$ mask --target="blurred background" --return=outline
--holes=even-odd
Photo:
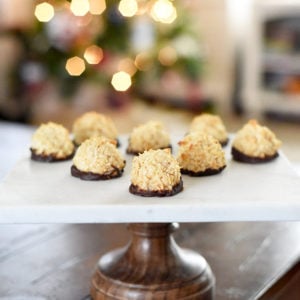
[[[228,57],[229,53],[227,36],[225,3],[221,1],[208,1],[198,4],[193,1],[181,1],[173,2],[168,0],[142,1],[131,0],[115,1],[96,0],[52,1],[43,2],[28,0],[0,0],[2,16],[1,25],[1,114],[4,118],[36,123],[54,116],[49,113],[60,114],[63,109],[78,111],[91,109],[102,110],[118,110],[132,104],[133,98],[199,111],[213,108],[217,100],[222,102],[228,97],[229,81]]]
[[[200,1],[142,0],[76,0],[68,1],[0,0],[0,119],[36,125],[50,120],[59,122],[70,128],[75,118],[84,112],[94,110],[111,115],[121,132],[127,132],[135,125],[149,119],[162,119],[174,128],[188,123],[193,115],[205,111],[220,114],[230,131],[235,131],[249,118],[262,119],[264,123],[269,124],[284,142],[291,158],[300,161],[297,150],[299,145],[295,141],[295,134],[299,136],[300,106],[300,0],[287,1],[273,0],[204,0]]]

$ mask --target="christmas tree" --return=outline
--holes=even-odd
[[[199,85],[199,80],[203,74],[203,69],[205,62],[197,34],[191,25],[190,13],[184,3],[179,4],[169,0],[154,0],[150,1],[126,0],[117,1],[91,0],[53,1],[39,2],[35,7],[35,24],[32,29],[18,33],[26,51],[18,70],[19,83],[30,88],[39,86],[45,80],[51,78],[56,81],[58,87],[65,98],[69,98],[80,84],[87,80],[99,83],[99,87],[112,88],[120,93],[128,91],[145,97],[178,99],[185,101],[203,101]]]

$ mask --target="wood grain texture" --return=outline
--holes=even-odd
[[[26,225],[0,225],[0,299],[22,297],[27,300],[47,299],[54,300],[76,300],[89,299],[90,280],[95,266],[100,257],[111,250],[122,247],[128,243],[130,236],[125,224],[119,224],[37,225],[24,224]],[[298,261],[300,250],[300,222],[230,222],[228,223],[196,223],[180,224],[180,229],[174,232],[174,238],[181,247],[188,248],[200,253],[206,258],[216,278],[216,291],[215,300],[227,300],[231,299],[246,300],[260,299],[261,292],[272,289],[274,285]],[[295,285],[283,287],[280,300],[298,300],[299,290],[294,290]],[[287,282],[294,283],[288,278]],[[298,293],[293,296],[293,292]]]
[[[295,265],[291,266],[291,269],[286,272],[279,280],[275,281],[272,286],[261,293],[257,298],[260,300],[300,300],[300,261]]]
[[[132,234],[131,241],[126,247],[116,250],[105,255],[100,259],[98,267],[92,279],[91,293],[92,299],[97,300],[111,299],[112,300],[171,300],[175,299],[180,300],[212,300],[213,298],[215,281],[211,271],[204,258],[198,254],[189,250],[180,249],[173,239],[172,235],[175,225],[158,223],[159,224],[130,224],[128,227]]]

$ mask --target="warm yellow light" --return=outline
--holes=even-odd
[[[152,64],[151,58],[149,54],[146,52],[142,52],[138,54],[135,59],[135,66],[140,70],[144,71],[149,70]]]
[[[152,7],[150,13],[153,19],[156,21],[164,23],[172,23],[177,17],[177,13],[176,9],[173,4],[173,3],[168,0],[157,0]]]
[[[68,73],[72,76],[80,76],[85,70],[85,65],[84,60],[77,56],[76,56],[67,60],[66,65],[65,67]]]
[[[85,60],[90,64],[96,64],[100,63],[100,62],[103,58],[103,50],[99,47],[95,45],[92,45],[85,50],[84,55]]]
[[[121,0],[118,7],[121,14],[126,17],[131,17],[135,15],[137,13],[138,9],[138,5],[136,0]]]
[[[136,72],[137,70],[134,64],[134,62],[133,60],[129,58],[125,58],[120,61],[118,65],[118,69],[127,73],[131,76],[133,76]]]
[[[36,18],[41,22],[47,22],[51,20],[54,16],[54,9],[52,5],[48,3],[45,2],[37,5],[36,4],[34,15],[35,13]]]
[[[177,58],[177,53],[175,49],[169,46],[166,46],[159,51],[158,58],[161,64],[165,66],[170,66],[174,64],[176,62]]]
[[[104,0],[89,0],[89,4],[90,6],[89,10],[91,14],[95,15],[99,15],[103,13],[103,12],[106,8],[106,1]]]
[[[88,0],[72,0],[70,7],[70,8],[72,12],[75,16],[82,16],[86,15],[89,11],[90,7]]]
[[[111,81],[112,86],[118,91],[126,91],[131,85],[132,84],[131,77],[129,74],[123,71],[121,71],[114,74]]]

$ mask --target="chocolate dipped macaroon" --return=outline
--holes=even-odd
[[[225,154],[220,143],[219,143],[217,139],[210,135],[205,134],[198,132],[194,132],[185,136],[179,143],[179,149],[177,159],[181,168],[181,173],[186,174],[192,176],[205,176],[217,174],[223,171],[226,166]]]
[[[118,146],[118,133],[115,125],[111,118],[105,115],[93,111],[85,113],[75,120],[72,130],[74,137],[74,141],[76,145],[79,145],[87,139],[92,137],[99,136],[103,136],[116,141]]]
[[[65,127],[59,124],[52,122],[48,122],[48,123],[40,125],[33,135],[30,149],[31,153],[31,159],[36,161],[45,162],[54,162],[67,160],[72,158],[74,154],[75,149],[74,145],[71,140],[69,132]]]
[[[229,138],[228,137],[228,133],[224,124],[222,120],[219,116],[211,114],[205,113],[202,114],[195,117],[194,117],[190,125],[189,132],[199,132],[211,135],[217,139],[220,143],[222,146],[226,146],[228,142]]]
[[[127,149],[127,153],[136,155],[143,152],[151,149],[153,150],[171,148],[170,135],[166,130],[161,122],[155,121],[150,121],[146,123],[138,126],[133,129],[130,135],[129,139],[129,143]]]
[[[171,154],[170,149],[160,150],[149,150],[133,158],[131,176],[131,184],[128,190],[133,194],[147,197],[151,197],[155,196],[159,197],[172,196],[183,190],[183,185],[179,165],[175,158]]]
[[[269,128],[262,126],[255,120],[251,120],[241,128],[237,133],[233,141],[231,151],[233,159],[237,161],[251,164],[268,162],[274,160],[278,155],[278,150],[281,146],[281,142]]]
[[[93,137],[86,140],[79,146],[73,159],[73,164],[71,168],[71,172],[72,176],[77,177],[83,180],[105,180],[119,177],[122,175],[125,165],[125,161],[124,159],[116,147],[116,143],[114,140],[110,140],[104,137]]]

